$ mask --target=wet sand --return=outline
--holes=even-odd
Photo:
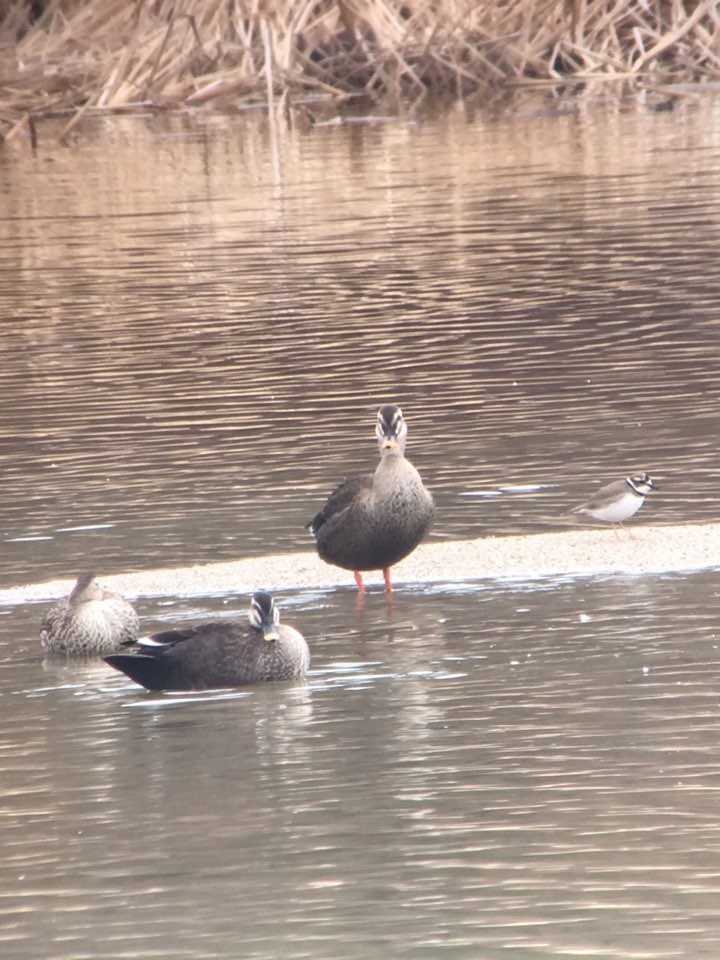
[[[397,590],[410,583],[425,584],[494,579],[532,580],[545,577],[651,573],[692,570],[720,566],[720,523],[664,526],[636,526],[619,531],[603,528],[519,536],[481,538],[468,541],[426,542],[393,569],[393,582]],[[103,584],[132,598],[148,596],[199,596],[230,593],[249,594],[259,587],[277,592],[302,589],[328,590],[338,586],[354,587],[352,574],[323,563],[314,552],[268,555],[269,556],[180,568],[166,568],[104,576],[101,570],[95,571]],[[79,571],[73,571],[72,578],[18,586],[0,591],[0,605],[55,599],[68,593]],[[382,590],[381,572],[371,572],[363,577],[369,590]]]

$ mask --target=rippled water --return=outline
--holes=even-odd
[[[374,410],[384,400],[401,402],[410,426],[409,453],[437,497],[436,539],[560,528],[575,522],[562,515],[601,482],[647,468],[660,485],[634,523],[717,520],[719,108],[708,102],[660,114],[634,108],[555,115],[528,110],[497,120],[463,116],[281,133],[276,162],[263,120],[123,120],[87,131],[70,150],[5,148],[0,169],[0,221],[6,234],[0,273],[0,447],[3,586],[96,570],[102,574],[308,547],[303,525],[343,474],[374,465]],[[308,636],[314,657],[309,682],[199,695],[147,695],[101,664],[42,664],[37,635],[41,604],[0,609],[0,806],[0,944],[12,958],[374,958],[716,958],[720,949],[719,876],[717,570],[689,575],[456,584],[370,595],[361,609],[352,590],[287,592],[282,613]],[[207,617],[239,605],[228,596],[144,599],[138,607],[147,626]]]
[[[88,565],[104,572],[307,547],[304,525],[342,475],[374,465],[374,411],[384,400],[400,401],[410,425],[410,453],[439,500],[435,538],[537,530],[564,524],[563,512],[601,483],[646,468],[665,488],[652,510],[655,521],[714,518],[717,481],[718,211],[720,129],[689,109],[667,115],[633,111],[601,117],[521,115],[512,121],[468,122],[456,117],[429,123],[322,129],[281,138],[281,180],[276,182],[264,125],[223,122],[161,135],[137,120],[105,130],[68,151],[12,152],[2,172],[6,229],[11,238],[0,275],[3,366],[0,371],[3,552],[0,569],[6,584],[72,573]]]

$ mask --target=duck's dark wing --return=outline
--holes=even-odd
[[[156,634],[145,643],[137,643],[130,653],[112,654],[104,659],[109,665],[124,673],[136,682],[151,690],[185,690],[237,685],[246,681],[244,670],[249,654],[248,650],[259,644],[261,651],[267,645],[259,631],[252,630],[246,619],[235,621],[213,621],[197,626],[166,631]]]
[[[168,690],[199,690],[223,688],[274,680],[296,680],[306,672],[309,661],[308,646],[298,632],[284,625],[279,625],[279,638],[274,641],[266,641],[261,634],[247,623],[243,626],[225,624],[226,629],[207,635],[202,641],[195,637],[186,642],[154,647],[137,647],[134,653],[111,654],[105,657],[106,662],[142,686],[153,691]]]
[[[342,481],[330,495],[324,506],[306,526],[316,535],[320,528],[334,516],[346,510],[364,494],[373,490],[373,474],[362,474],[349,477]]]
[[[138,653],[144,653],[149,656],[155,655],[180,643],[224,631],[237,625],[232,621],[213,621],[199,625],[174,628],[134,640],[126,641],[122,646],[133,646]]]
[[[162,690],[178,684],[183,685],[182,668],[186,658],[195,659],[193,654],[198,638],[210,638],[211,643],[217,637],[236,630],[238,626],[230,621],[213,621],[201,625],[167,630],[125,644],[132,652],[110,655],[104,658],[109,665],[124,673],[134,681],[151,690]],[[198,658],[203,656],[203,643],[197,652]],[[179,659],[174,656],[175,650],[179,653]]]
[[[199,628],[195,627],[188,627],[186,628],[175,628],[150,635],[146,641],[140,640],[138,645],[142,648],[151,651],[157,644],[160,648],[173,646],[181,642],[190,640],[197,636],[199,632]]]
[[[150,655],[138,653],[115,654],[104,657],[105,662],[147,689],[152,690],[162,690],[167,688],[168,682],[168,672],[163,660],[156,655]]]

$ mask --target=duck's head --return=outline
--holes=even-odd
[[[252,627],[262,633],[264,640],[273,641],[279,638],[277,627],[279,623],[279,612],[271,595],[264,591],[258,591],[253,595],[248,614],[249,621]]]
[[[394,451],[403,455],[407,438],[407,426],[404,420],[401,409],[396,404],[386,404],[379,409],[377,417],[376,434],[381,455]]]
[[[94,600],[101,600],[105,596],[105,592],[96,579],[94,573],[83,573],[78,577],[69,597],[69,601],[71,605],[76,605]]]

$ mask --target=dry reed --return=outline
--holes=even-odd
[[[407,103],[434,94],[461,96],[492,86],[622,77],[646,85],[720,80],[720,12],[717,0],[459,0],[185,0],[0,0],[0,130],[7,138],[44,116],[68,113],[73,124],[85,112],[194,107],[209,104],[225,110],[278,98],[291,103],[314,94],[341,102],[355,95]]]

